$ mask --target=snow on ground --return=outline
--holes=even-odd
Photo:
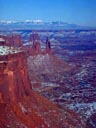
[[[83,113],[87,118],[91,116],[92,114],[96,112],[96,102],[92,102],[94,103],[76,103],[67,105],[69,108],[78,112],[81,114]]]
[[[20,50],[18,50],[12,47],[4,46],[0,46],[0,55],[2,55],[12,54],[17,53],[22,51]]]
[[[55,83],[45,82],[41,84],[43,85],[41,86],[46,86],[55,87],[59,87],[60,85]]]

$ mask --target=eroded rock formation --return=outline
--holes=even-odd
[[[19,52],[20,53],[13,54],[2,56],[0,56],[0,80],[1,78],[0,87],[1,98],[3,102],[15,101],[17,99],[23,98],[22,97],[26,94],[30,92],[26,92],[30,89],[29,88],[30,83],[28,83],[28,79],[26,64],[26,60],[24,54],[25,53]]]
[[[66,109],[62,109],[58,107],[54,104],[49,101],[36,92],[35,92],[32,90],[27,71],[27,66],[26,57],[24,51],[19,51],[15,49],[13,50],[9,48],[5,47],[0,47],[2,49],[1,52],[1,54],[3,50],[3,54],[0,55],[0,111],[0,128],[85,128],[83,127],[84,125],[82,121],[81,123],[81,120],[78,115],[71,111]],[[8,53],[6,50],[10,49]]]
[[[50,52],[51,50],[51,44],[49,40],[49,38],[47,38],[46,41],[46,52]]]
[[[22,39],[20,35],[19,35],[13,34],[15,35],[0,35],[0,38],[3,38],[5,40],[6,44],[6,46],[12,47],[10,46],[15,47],[22,47],[23,45]]]

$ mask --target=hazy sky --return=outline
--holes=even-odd
[[[74,23],[82,25],[96,26],[96,0],[0,0],[0,20],[14,20],[21,21],[29,19],[29,20],[33,20],[40,19],[44,21],[55,21],[57,20],[66,22],[70,23]]]

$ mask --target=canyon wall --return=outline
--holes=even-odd
[[[55,104],[54,104],[47,99],[41,96],[40,95],[40,94],[32,90],[28,74],[27,69],[26,51],[23,51],[17,48],[12,48],[5,46],[0,46],[0,111],[0,128],[84,128],[84,123],[78,115],[70,110],[60,108],[60,107]]]
[[[0,101],[3,102],[9,102],[10,100],[14,101],[15,99],[19,99],[23,97],[26,93],[27,96],[29,93],[28,91],[31,86],[29,87],[30,84],[28,79],[27,70],[26,64],[27,64],[25,56],[23,52],[18,52],[20,53],[6,55],[4,56],[0,56]]]
[[[23,42],[21,36],[21,35],[14,34],[12,35],[0,35],[0,38],[3,38],[5,41],[6,46],[13,47],[22,47],[23,46]]]

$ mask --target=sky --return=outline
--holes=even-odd
[[[31,20],[35,20],[39,19],[45,21],[45,22],[50,21],[62,21],[74,24],[90,26],[95,26],[96,28],[96,0],[0,0],[0,20],[14,20],[18,21]]]

